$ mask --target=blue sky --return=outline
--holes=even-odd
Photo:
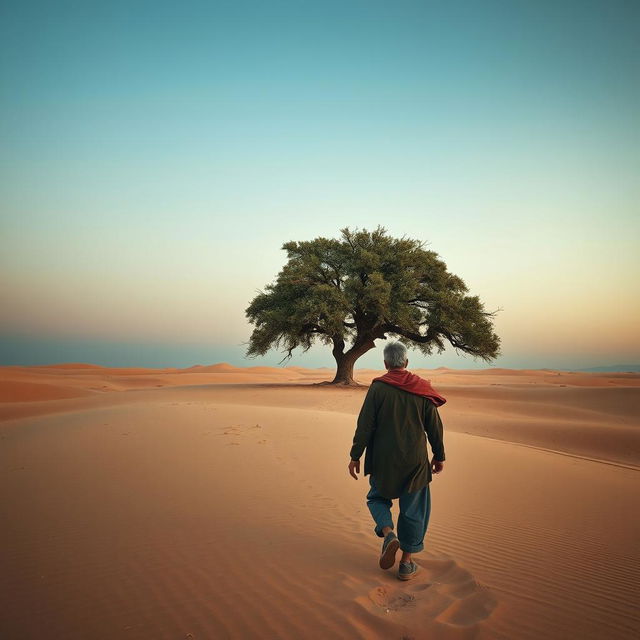
[[[243,312],[255,292],[273,279],[283,264],[283,241],[336,235],[341,227],[387,227],[390,233],[423,239],[490,309],[502,308],[495,325],[504,342],[499,366],[573,367],[640,361],[638,276],[640,105],[638,32],[640,4],[628,2],[221,2],[3,3],[0,19],[1,251],[3,310],[0,320],[0,364],[70,361],[120,364],[137,344],[141,364],[182,365],[228,360],[238,364],[275,364],[277,355],[246,363],[240,345],[251,334]],[[467,367],[487,365],[448,352],[423,364]],[[310,366],[331,365],[331,358],[320,349],[294,362]],[[363,364],[377,363],[380,353],[371,353]]]

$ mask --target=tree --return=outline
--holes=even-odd
[[[469,291],[462,279],[448,272],[445,264],[434,251],[424,250],[424,243],[413,239],[388,237],[386,229],[379,226],[375,231],[342,229],[340,239],[320,237],[310,241],[284,243],[283,247],[289,259],[275,280],[254,298],[246,310],[246,316],[255,327],[248,343],[247,356],[264,355],[272,347],[287,351],[282,363],[300,346],[305,353],[315,341],[331,346],[337,366],[334,384],[354,384],[353,370],[356,360],[375,346],[375,340],[393,337],[429,356],[435,347],[441,354],[447,341],[456,349],[489,362],[499,355],[500,338],[493,332],[492,319],[497,312],[486,312],[478,297],[464,295]]]

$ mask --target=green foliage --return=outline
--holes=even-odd
[[[461,351],[489,361],[499,355],[499,337],[493,332],[492,319],[495,314],[486,312],[477,296],[467,296],[468,289],[462,279],[448,272],[445,264],[435,252],[424,249],[423,243],[413,239],[389,237],[385,229],[379,226],[375,231],[341,229],[341,239],[317,238],[310,241],[284,243],[288,260],[276,280],[255,297],[246,310],[247,319],[256,326],[250,338],[247,356],[264,355],[272,346],[287,352],[286,360],[298,346],[305,352],[317,340],[325,344],[333,344],[336,359],[342,354],[346,342],[356,358],[374,345],[374,340],[393,337],[430,355],[435,347],[441,353],[447,341]]]

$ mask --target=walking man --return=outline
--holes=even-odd
[[[406,347],[400,342],[387,344],[384,350],[384,363],[388,373],[373,380],[360,411],[350,454],[349,474],[357,480],[360,469],[360,459],[365,449],[364,475],[369,475],[370,489],[367,495],[367,504],[374,521],[376,535],[384,539],[379,563],[382,570],[394,566],[397,549],[403,550],[397,578],[410,581],[420,569],[412,559],[412,554],[422,551],[430,514],[430,484],[433,473],[440,473],[444,467],[443,427],[437,408],[445,403],[446,399],[436,392],[428,381],[406,370],[408,363]],[[393,498],[399,498],[399,511],[396,537],[391,512]],[[433,458],[429,463],[427,452],[427,438],[433,453]]]

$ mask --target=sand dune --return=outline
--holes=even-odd
[[[33,368],[38,369],[46,368],[66,370],[83,369],[91,370],[90,369],[102,370],[106,368],[102,366],[93,364],[85,363],[58,363],[60,364],[44,365],[33,365],[32,369]]]
[[[523,638],[636,638],[640,632],[637,593],[640,575],[639,520],[637,515],[639,375],[579,374],[543,371],[489,373],[433,370],[423,372],[449,401],[440,410],[446,430],[447,464],[432,486],[432,514],[424,552],[416,557],[422,572],[412,583],[403,583],[377,567],[378,544],[364,499],[368,480],[352,481],[345,472],[355,419],[366,388],[330,388],[311,384],[331,377],[331,370],[216,367],[196,370],[111,369],[57,366],[0,368],[0,498],[6,515],[0,533],[2,548],[0,637],[32,639],[388,638]],[[380,371],[358,371],[358,379],[365,383]]]
[[[575,373],[546,370],[516,370],[510,378],[507,369],[473,370],[415,370],[431,381],[450,401],[443,409],[448,429],[620,464],[635,465],[640,457],[640,431],[637,418],[640,414],[640,374]],[[295,408],[314,406],[321,410],[357,413],[366,389],[318,388],[311,384],[331,380],[333,372],[327,369],[252,367],[245,369],[223,363],[204,367],[183,369],[105,368],[83,370],[75,368],[0,367],[0,420],[75,410],[73,398],[77,397],[82,408],[111,403],[132,402],[131,392],[166,388],[170,394],[188,386],[190,392],[224,403],[237,401]],[[356,373],[357,380],[366,385],[382,371],[362,369]],[[113,392],[127,392],[107,398]],[[148,401],[143,394],[137,400]]]
[[[43,402],[65,398],[73,398],[92,395],[90,391],[74,385],[54,384],[17,380],[3,380],[0,384],[0,403],[35,402]]]

